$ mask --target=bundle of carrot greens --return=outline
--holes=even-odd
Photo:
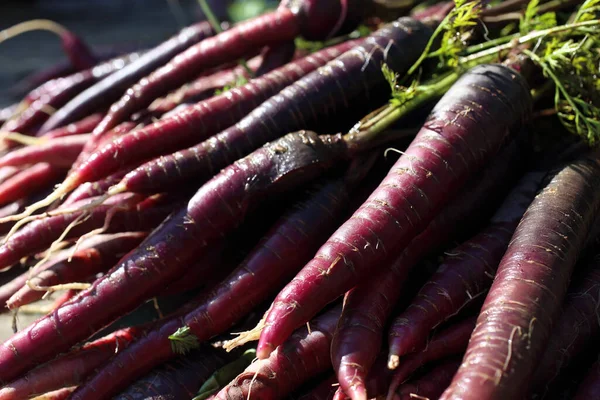
[[[52,77],[2,113],[0,172],[0,298],[7,312],[37,311],[45,314],[0,345],[0,399],[163,399],[426,399],[600,398],[596,337],[600,332],[600,243],[595,221],[600,218],[600,126],[600,1],[533,0],[429,2],[422,4],[376,0],[283,0],[277,9],[232,25],[212,19],[186,28],[153,49],[102,62],[68,29],[38,22],[25,27],[52,27],[62,38],[74,73]],[[22,26],[0,32],[0,39],[28,29]]]

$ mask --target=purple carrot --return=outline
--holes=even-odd
[[[204,345],[202,348],[191,352],[185,356],[181,356],[155,369],[134,383],[121,393],[113,397],[114,400],[142,400],[163,398],[182,399],[195,397],[202,384],[217,370],[233,359],[233,355],[222,350],[215,349]]]
[[[326,357],[341,309],[337,306],[310,322],[310,329],[304,327],[295,332],[284,345],[271,355],[269,359],[256,361],[217,394],[214,400],[245,400],[250,397],[271,400],[284,398],[310,378],[328,370],[331,366],[330,359]]]
[[[552,325],[556,319],[566,292],[572,271],[600,209],[600,194],[596,189],[600,181],[600,153],[596,151],[587,154],[569,163],[557,173],[535,199],[524,215],[499,266],[491,288],[487,296],[462,364],[449,388],[444,392],[443,399],[492,399],[517,398],[524,395],[546,347]]]
[[[82,91],[97,82],[102,80],[139,57],[137,53],[132,54],[114,59],[66,77],[57,79],[52,89],[34,101],[20,114],[18,118],[8,121],[2,129],[6,131],[12,131],[25,134],[32,134],[38,132],[40,126],[48,119],[50,111],[57,110]],[[82,118],[98,110],[90,110],[89,112],[81,116]]]
[[[55,167],[47,163],[42,162],[28,167],[0,184],[0,205],[4,205],[36,193],[41,190],[52,186],[65,174],[65,169]]]
[[[540,362],[537,366],[531,385],[535,393],[546,393],[563,369],[569,365],[572,359],[583,352],[600,331],[600,323],[598,319],[598,304],[600,304],[600,260],[596,254],[586,265],[586,271],[581,280],[573,287],[569,291],[560,317],[553,328],[548,345]]]
[[[489,225],[472,238],[450,251],[444,262],[422,288],[406,310],[394,319],[388,333],[390,368],[396,368],[400,356],[419,350],[425,345],[429,334],[433,329],[457,313],[473,300],[487,292],[495,274],[498,265],[521,218],[533,199],[546,173],[543,171],[529,172],[514,188],[491,219]],[[460,223],[460,219],[452,222]]]
[[[333,400],[333,397],[336,391],[337,384],[337,380],[335,375],[331,375],[331,376],[323,380],[315,387],[310,390],[306,393],[298,396],[291,396],[292,399],[305,400]]]
[[[175,57],[171,61],[128,89],[124,96],[112,105],[108,114],[94,132],[100,134],[112,128],[135,112],[147,107],[155,99],[182,85],[203,71],[229,61],[238,59],[259,48],[292,41],[300,35],[310,39],[324,39],[339,33],[341,29],[350,28],[364,15],[369,12],[369,2],[362,0],[329,0],[325,1],[305,0],[292,2],[284,0],[276,10],[239,24],[228,30],[197,44]]]
[[[75,387],[68,387],[70,388],[66,388],[55,390],[57,391],[48,392],[44,394],[34,398],[31,400],[67,400],[72,393],[75,389]]]
[[[137,192],[153,192],[158,188],[167,188],[185,181],[203,182],[240,157],[247,154],[266,142],[273,140],[288,132],[313,127],[323,128],[323,121],[340,118],[347,120],[352,114],[347,110],[353,104],[358,107],[363,104],[373,107],[386,99],[389,94],[381,69],[381,62],[389,63],[401,75],[418,56],[430,34],[430,30],[417,21],[407,18],[402,18],[374,33],[361,44],[286,88],[262,104],[234,126],[191,148],[150,161],[129,173],[119,185],[113,189],[112,194],[130,187]],[[90,161],[88,168],[94,167]]]
[[[168,119],[162,120],[146,128],[134,131],[98,149],[92,154],[86,155],[86,148],[82,154],[87,160],[70,174],[53,196],[68,192],[84,182],[97,180],[127,165],[193,144],[236,122],[262,101],[297,79],[327,62],[353,46],[356,42],[347,42],[330,49],[326,49],[309,57],[290,64],[240,87],[196,105],[189,109]]]
[[[584,379],[579,386],[572,400],[587,400],[596,399],[600,397],[600,357],[590,368]]]
[[[401,287],[407,274],[426,253],[432,251],[451,239],[456,231],[460,230],[458,225],[462,224],[461,228],[465,228],[474,209],[483,210],[492,199],[502,193],[502,186],[498,182],[509,181],[519,168],[519,162],[525,152],[514,139],[473,182],[463,189],[463,194],[455,198],[429,225],[426,230],[413,239],[402,254],[392,263],[391,267],[377,276],[353,289],[347,296],[342,315],[332,346],[332,361],[342,390],[355,399],[366,399],[365,381],[381,347],[384,326],[402,291]],[[430,331],[427,330],[424,339]]]
[[[194,44],[200,42],[214,33],[210,24],[204,21],[183,29],[179,33],[135,60],[107,79],[103,79],[75,97],[65,105],[42,126],[41,132],[47,132],[83,118],[87,115],[109,105],[119,97],[130,86],[141,78],[163,65],[173,57]]]
[[[496,154],[511,133],[516,133],[523,122],[530,114],[531,100],[527,86],[523,78],[511,69],[500,65],[482,65],[472,69],[460,78],[436,105],[425,124],[404,154],[392,168],[381,184],[347,222],[343,224],[321,248],[316,255],[276,298],[270,311],[257,348],[257,356],[264,359],[296,328],[307,321],[326,304],[354,286],[366,275],[372,274],[387,258],[395,256],[436,216],[447,201],[492,155]],[[483,129],[487,135],[480,135]]]
[[[20,166],[39,163],[46,163],[56,168],[69,168],[76,159],[83,148],[84,144],[90,139],[91,134],[82,134],[68,137],[52,139],[39,145],[31,145],[20,149],[14,150],[0,158],[0,168],[6,166]]]
[[[88,182],[81,185],[70,194],[62,203],[62,207],[71,206],[76,202],[105,194],[109,188],[119,182],[127,172],[127,170],[123,170],[96,182]]]
[[[174,351],[169,337],[182,327],[187,326],[187,335],[202,343],[217,334],[222,333],[283,285],[314,252],[341,219],[349,197],[349,192],[362,178],[368,169],[369,164],[364,162],[354,163],[344,179],[331,182],[319,189],[282,218],[267,234],[265,238],[227,278],[207,295],[188,313],[180,318],[170,320],[146,335],[144,340],[137,343],[131,350],[120,355],[87,384],[87,390],[96,391],[101,389],[106,391],[112,386],[118,386],[139,375],[161,362],[174,356]],[[108,379],[118,371],[119,380]]]
[[[400,386],[393,397],[393,400],[402,400],[427,399],[437,399],[443,392],[450,383],[460,364],[460,359],[452,358],[438,364],[422,376],[418,378]]]
[[[28,283],[19,290],[8,300],[7,305],[9,309],[14,309],[41,299],[45,292],[33,289],[30,285],[37,287],[47,287],[74,282],[81,282],[100,272],[106,272],[114,265],[127,253],[139,244],[147,234],[143,232],[130,232],[111,235],[102,235],[92,238],[93,242],[88,244],[83,244],[80,249],[73,254],[69,254],[57,259],[50,266],[41,266],[38,273],[27,278]]]
[[[83,134],[92,132],[95,127],[103,117],[103,113],[96,113],[88,116],[80,120],[67,125],[48,132],[43,137],[50,138],[55,138]]]
[[[59,238],[65,229],[76,220],[82,220],[67,234],[66,239],[80,236],[94,229],[100,228],[105,224],[108,213],[114,209],[114,214],[109,222],[106,233],[133,231],[145,231],[153,228],[165,218],[175,206],[177,199],[172,196],[163,195],[141,201],[139,196],[125,195],[90,211],[89,216],[85,217],[83,211],[46,217],[33,222],[7,240],[0,248],[0,265],[8,266],[18,262],[21,258],[47,249],[53,241]],[[95,199],[90,198],[72,206],[87,205]]]

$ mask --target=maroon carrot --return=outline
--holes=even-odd
[[[599,398],[600,394],[600,357],[590,368],[584,379],[579,386],[574,396],[573,400],[587,400]]]
[[[453,358],[442,362],[437,365],[430,371],[418,378],[400,386],[393,397],[393,400],[399,400],[430,399],[436,399],[440,396],[451,381],[460,364],[460,359]]]
[[[586,271],[581,279],[574,287],[569,289],[565,303],[562,308],[562,312],[552,331],[548,345],[540,362],[536,368],[531,387],[535,393],[546,393],[561,372],[570,364],[571,360],[584,351],[600,331],[600,323],[598,319],[598,304],[600,304],[600,267],[598,255],[596,255],[586,264]]]
[[[76,95],[95,83],[102,80],[131,62],[139,56],[136,52],[128,55],[111,60],[93,67],[62,78],[58,78],[47,92],[34,101],[20,114],[18,118],[8,121],[3,128],[3,130],[16,132],[26,134],[32,134],[38,132],[39,128],[48,118],[49,114],[60,108]],[[90,112],[82,116],[82,118],[88,115],[98,110],[90,110]]]
[[[469,223],[473,210],[483,210],[492,199],[502,193],[502,187],[498,183],[504,181],[511,181],[511,176],[519,169],[518,164],[524,153],[517,140],[513,140],[472,183],[463,189],[463,193],[455,198],[429,225],[426,230],[413,239],[401,255],[394,261],[390,267],[377,276],[353,289],[347,296],[342,315],[332,346],[332,361],[340,383],[340,389],[354,399],[366,398],[365,381],[381,347],[384,326],[401,293],[406,275],[420,260],[426,253],[434,250],[452,238],[454,233],[460,230],[458,224],[464,230]],[[425,330],[423,340],[427,337],[429,330]]]
[[[331,366],[330,359],[324,355],[328,353],[329,348],[335,327],[341,311],[339,306],[331,309],[321,316],[310,322],[310,330],[304,327],[295,332],[284,345],[271,355],[269,359],[256,361],[217,394],[215,400],[244,400],[248,398],[273,399],[284,398],[308,379],[328,370]]]
[[[491,220],[489,225],[476,235],[451,251],[437,271],[421,289],[408,308],[395,318],[388,333],[390,368],[396,368],[400,356],[416,351],[424,346],[430,332],[437,326],[456,314],[474,299],[487,292],[511,238],[521,218],[536,194],[546,172],[538,171],[527,174],[510,193]],[[454,222],[459,224],[460,220]]]
[[[339,33],[342,28],[353,28],[351,23],[357,23],[361,16],[367,14],[369,2],[358,0],[347,1],[331,0],[325,1],[303,0],[298,2],[283,1],[277,10],[239,24],[230,29],[191,47],[129,89],[121,99],[112,105],[108,114],[95,130],[99,134],[110,129],[135,112],[148,106],[156,98],[164,95],[196,76],[203,71],[229,61],[244,57],[255,49],[292,41],[297,36],[302,35],[309,39],[324,39]]]
[[[47,163],[41,162],[26,168],[0,184],[0,205],[4,205],[36,193],[41,190],[53,186],[64,174],[66,170],[55,167]]]
[[[35,221],[14,235],[0,247],[0,265],[8,266],[18,262],[21,258],[44,250],[60,237],[70,224],[75,224],[66,236],[66,239],[78,237],[90,231],[104,226],[108,213],[114,212],[113,216],[109,221],[106,233],[134,231],[143,231],[152,229],[162,221],[173,209],[177,203],[178,199],[172,196],[163,195],[143,200],[138,196],[132,196],[126,195],[92,210],[87,214],[83,211],[52,216]],[[95,199],[91,198],[82,201],[74,206],[88,204]]]
[[[118,172],[103,179],[95,182],[88,182],[81,185],[70,194],[62,203],[62,207],[71,206],[76,202],[105,194],[108,189],[119,182],[126,173],[128,171],[124,170],[125,171]]]
[[[347,42],[297,61],[250,82],[246,85],[200,103],[187,110],[168,119],[160,121],[146,128],[134,131],[118,139],[99,149],[93,154],[87,157],[87,161],[70,174],[53,196],[59,196],[70,191],[82,183],[97,180],[127,165],[193,144],[234,123],[264,100],[302,76],[340,55],[344,51],[352,47],[353,42]],[[166,134],[164,132],[178,132]],[[96,169],[100,165],[102,169]]]
[[[48,132],[43,137],[50,138],[54,138],[90,133],[100,121],[103,117],[103,113],[96,113],[88,116],[78,121],[71,123],[67,125]]]
[[[53,139],[38,145],[32,145],[12,151],[0,158],[0,167],[9,166],[20,166],[39,163],[46,163],[56,168],[69,168],[76,159],[83,148],[84,144],[90,139],[91,134],[85,134]]]
[[[92,379],[84,389],[91,391],[107,390],[112,386],[118,386],[163,361],[175,355],[170,338],[179,328],[187,327],[186,333],[177,336],[202,342],[225,331],[280,287],[309,259],[329,233],[333,231],[343,215],[350,191],[361,179],[368,170],[368,163],[354,163],[344,179],[331,182],[319,189],[287,214],[275,225],[261,242],[234,271],[207,295],[188,313],[180,318],[171,320],[149,333],[130,350],[118,356]],[[114,376],[119,376],[119,381],[115,380]]]
[[[31,400],[67,400],[72,393],[75,389],[75,387],[70,387],[68,388],[58,389],[58,390],[46,393],[37,397],[36,397]]]
[[[591,152],[567,165],[554,176],[550,182],[535,199],[524,215],[499,266],[494,282],[487,296],[462,364],[452,383],[441,398],[446,399],[479,399],[516,398],[526,394],[531,379],[546,347],[552,325],[556,318],[565,295],[573,267],[587,239],[588,234],[600,208],[600,193],[595,189],[599,183],[600,161],[599,152]]]
[[[118,262],[120,258],[139,244],[147,234],[139,231],[132,233],[123,233],[112,235],[100,235],[91,239],[97,243],[86,244],[72,255],[68,254],[57,260],[47,267],[41,266],[40,272],[28,278],[28,283],[13,295],[7,303],[8,309],[14,309],[23,305],[31,303],[42,298],[45,292],[41,290],[34,290],[33,287],[47,287],[74,282],[81,282],[100,272],[105,272]]]
[[[81,347],[33,369],[19,379],[5,385],[0,390],[0,400],[21,400],[37,394],[41,394],[69,386],[79,385],[91,371],[105,363],[115,352],[126,347],[143,333],[139,328],[124,328],[107,336],[86,344]]]
[[[189,180],[203,182],[240,157],[247,154],[266,142],[273,140],[288,132],[312,127],[322,129],[325,121],[335,119],[339,129],[338,119],[347,120],[352,114],[347,107],[359,108],[358,112],[365,112],[363,104],[370,108],[384,101],[389,94],[389,89],[381,71],[381,62],[392,64],[394,69],[402,74],[418,56],[430,34],[430,30],[417,21],[407,18],[402,18],[376,31],[362,43],[315,71],[292,84],[262,104],[234,126],[191,148],[150,161],[129,173],[119,185],[113,189],[112,193],[131,188],[137,192],[154,192],[158,188],[167,188]]]
[[[63,107],[46,122],[41,129],[41,132],[46,132],[83,118],[90,113],[109,105],[121,96],[126,89],[141,78],[163,65],[173,57],[194,44],[200,42],[214,33],[210,24],[204,21],[183,29],[179,33],[143,55],[107,79],[102,80],[80,94]]]
[[[407,356],[402,359],[400,365],[395,372],[388,393],[388,399],[392,396],[401,383],[405,382],[418,368],[431,362],[439,360],[446,357],[463,354],[475,326],[476,318],[473,317],[451,325],[433,336],[430,340],[425,348],[419,352]]]
[[[446,202],[489,157],[496,153],[511,132],[518,132],[519,126],[530,115],[531,101],[527,86],[522,77],[509,68],[498,65],[482,65],[474,68],[460,78],[437,104],[417,136],[380,185],[348,221],[339,228],[317,254],[276,298],[270,311],[257,348],[257,356],[264,359],[296,328],[307,321],[326,304],[354,286],[366,274],[371,274],[386,258],[396,255],[435,217]],[[479,134],[484,129],[487,135]]]
[[[158,398],[187,399],[193,399],[203,383],[218,369],[234,358],[233,354],[208,346],[204,346],[198,350],[194,350],[185,356],[181,356],[155,369],[134,383],[121,393],[113,397],[114,400],[142,400]]]
[[[333,397],[336,391],[337,384],[337,380],[335,375],[331,375],[331,376],[323,380],[315,387],[310,390],[306,393],[298,396],[291,396],[291,398],[301,400],[333,400]]]

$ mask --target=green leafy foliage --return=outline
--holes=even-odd
[[[476,25],[480,15],[481,9],[480,2],[476,1],[456,0],[454,9],[450,13],[444,26],[444,33],[441,40],[441,44],[439,52],[440,63],[445,66],[452,67],[458,66],[459,53],[467,46],[467,43],[472,34],[472,28]]]
[[[168,337],[170,341],[171,345],[172,351],[176,354],[184,355],[191,350],[199,347],[199,343],[198,339],[191,331],[189,327],[185,326],[185,327],[180,328],[173,334]]]
[[[262,0],[238,0],[233,2],[228,6],[227,11],[230,21],[234,22],[238,22],[259,16],[267,11],[276,7],[276,3],[272,1]]]
[[[520,33],[524,35],[532,31],[545,29],[553,27],[557,25],[556,13],[552,12],[549,12],[539,15],[539,0],[531,0],[528,5],[523,15],[520,20],[519,27]]]

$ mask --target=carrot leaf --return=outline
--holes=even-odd
[[[191,331],[189,327],[185,326],[185,327],[180,328],[173,334],[168,337],[171,342],[172,351],[176,354],[180,354],[181,355],[185,354],[191,350],[199,347],[199,343],[198,339]]]
[[[519,29],[522,36],[532,31],[546,29],[557,25],[556,14],[553,12],[547,12],[543,14],[539,15],[539,0],[530,0],[524,14],[521,17],[519,25]]]

